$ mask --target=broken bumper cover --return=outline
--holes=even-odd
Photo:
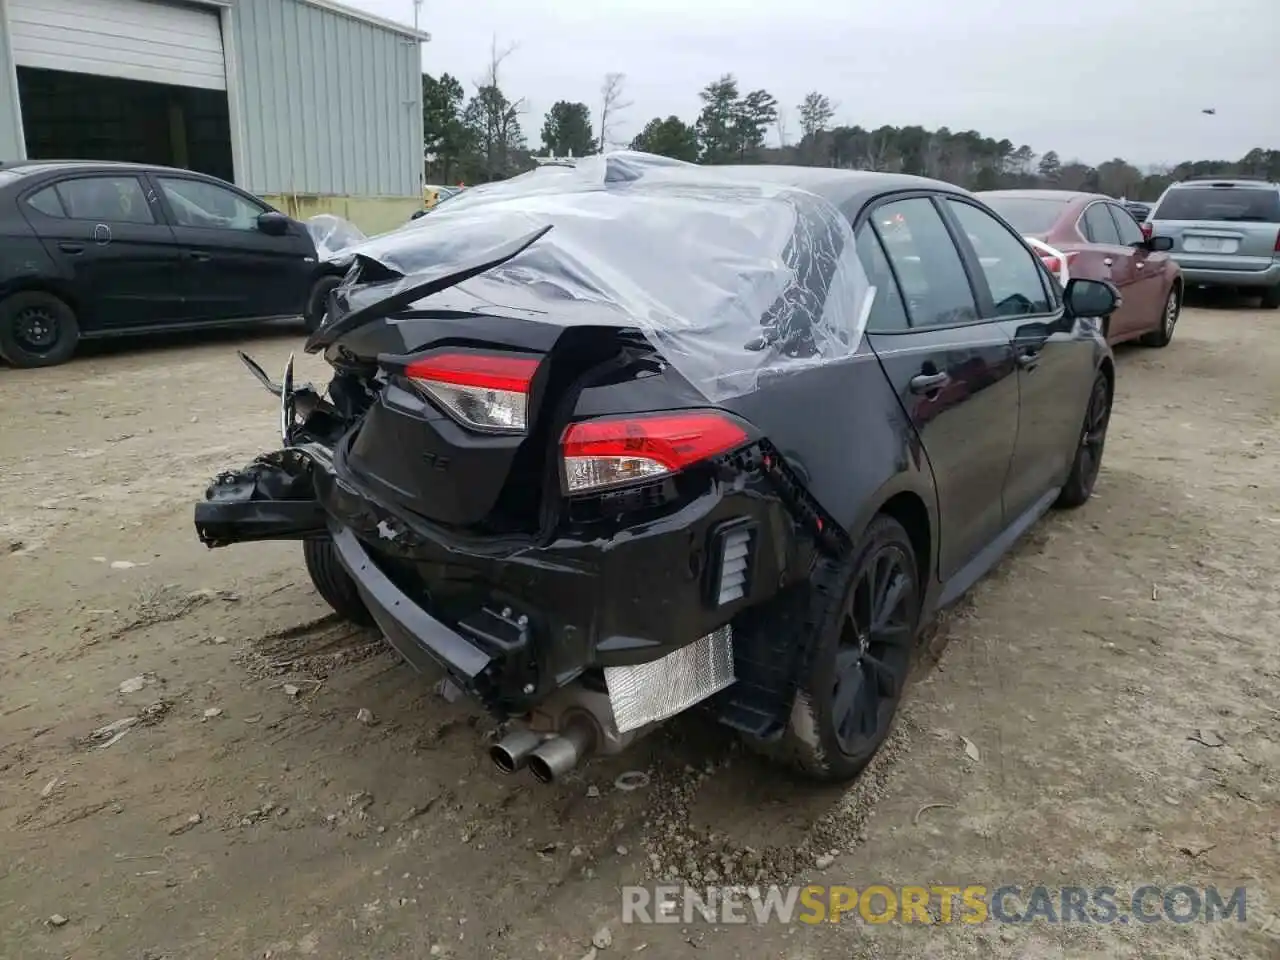
[[[498,716],[524,712],[558,688],[597,668],[613,700],[616,691],[629,728],[677,712],[734,682],[730,622],[738,611],[773,595],[793,564],[794,525],[782,504],[745,485],[718,487],[668,518],[612,528],[610,536],[563,532],[549,543],[466,540],[384,506],[346,470],[339,455],[337,469],[316,473],[316,490],[340,556],[384,633],[405,659],[423,669],[438,666]]]
[[[401,590],[378,568],[359,540],[350,530],[338,527],[331,532],[340,561],[355,581],[368,609],[384,635],[402,656],[420,670],[428,670],[433,667],[442,668],[466,688],[473,688],[493,662],[493,656],[453,629],[431,616]]]
[[[734,638],[728,626],[737,614],[774,596],[782,584],[803,575],[813,550],[780,500],[753,479],[712,484],[707,493],[665,517],[604,525],[567,526],[548,542],[467,538],[381,504],[327,447],[306,445],[266,455],[244,470],[217,478],[195,510],[200,539],[211,547],[253,540],[329,537],[382,632],[403,657],[423,672],[443,673],[500,718],[527,712],[556,690],[580,678],[617,702],[618,721],[628,730],[676,713],[735,682]]]

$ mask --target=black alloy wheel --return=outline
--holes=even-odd
[[[897,544],[889,541],[864,558],[844,605],[844,621],[835,657],[835,680],[832,692],[831,718],[839,745],[848,757],[868,756],[885,737],[909,673],[917,603],[915,562]]]
[[[808,648],[807,660],[784,732],[775,740],[746,739],[749,745],[766,756],[788,764],[815,780],[840,783],[853,779],[871,761],[889,733],[909,677],[923,597],[920,569],[911,539],[899,521],[883,513],[875,517],[854,549],[843,559],[825,561],[809,582],[809,612],[791,642]]]
[[[1105,375],[1100,374],[1096,377],[1090,396],[1075,458],[1071,472],[1058,497],[1057,505],[1061,507],[1077,507],[1087,501],[1092,494],[1099,474],[1111,412],[1111,390]]]

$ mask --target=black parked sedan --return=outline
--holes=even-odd
[[[284,449],[217,478],[194,511],[198,536],[211,547],[264,539],[300,539],[312,583],[342,616],[376,624],[408,662],[446,675],[500,719],[521,721],[490,753],[499,769],[554,781],[592,752],[614,752],[693,704],[815,777],[837,780],[853,777],[883,742],[904,689],[920,623],[968,589],[1050,506],[1077,507],[1090,497],[1099,469],[1113,396],[1114,363],[1098,323],[1118,302],[1111,284],[1076,278],[1064,290],[1015,231],[970,193],[936,181],[887,174],[784,167],[702,168],[626,152],[587,159],[559,180],[512,183],[453,199],[420,229],[398,231],[342,252],[351,269],[306,349],[323,353],[335,372],[324,392],[254,374],[280,397]]]
[[[129,164],[80,161],[32,161],[0,165],[0,357],[19,367],[45,366],[67,361],[82,338],[292,317],[302,315],[315,277],[316,251],[306,227],[226,182],[191,171]]]

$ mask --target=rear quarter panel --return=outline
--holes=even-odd
[[[66,280],[30,225],[17,209],[12,198],[8,196],[0,207],[0,295],[6,295],[19,289],[44,288],[59,292]]]
[[[916,494],[927,506],[932,540],[936,551],[937,503],[932,474],[922,447],[874,353],[865,340],[852,358],[765,377],[755,392],[723,403],[724,407],[752,422],[803,476],[810,492],[855,540],[890,497],[907,490]]]

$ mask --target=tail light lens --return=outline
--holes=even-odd
[[[413,361],[404,369],[407,377],[464,425],[483,432],[517,433],[526,431],[528,424],[528,400],[530,384],[538,368],[539,360],[535,358],[475,353],[443,353]]]
[[[1274,252],[1280,254],[1280,232],[1278,232],[1274,247]]]
[[[711,411],[691,411],[678,413],[595,419],[572,424],[565,430],[561,442],[568,493],[580,493],[673,474],[693,464],[733,450],[746,444],[751,439],[744,425],[727,415]]]
[[[1039,253],[1040,258],[1047,269],[1056,276],[1061,271],[1062,263],[1058,257],[1043,253]],[[1066,264],[1067,262],[1068,269],[1077,255],[1076,251],[1065,252]]]
[[[1145,222],[1140,225],[1141,232],[1145,239],[1150,240],[1153,235],[1153,226],[1150,222]]]

